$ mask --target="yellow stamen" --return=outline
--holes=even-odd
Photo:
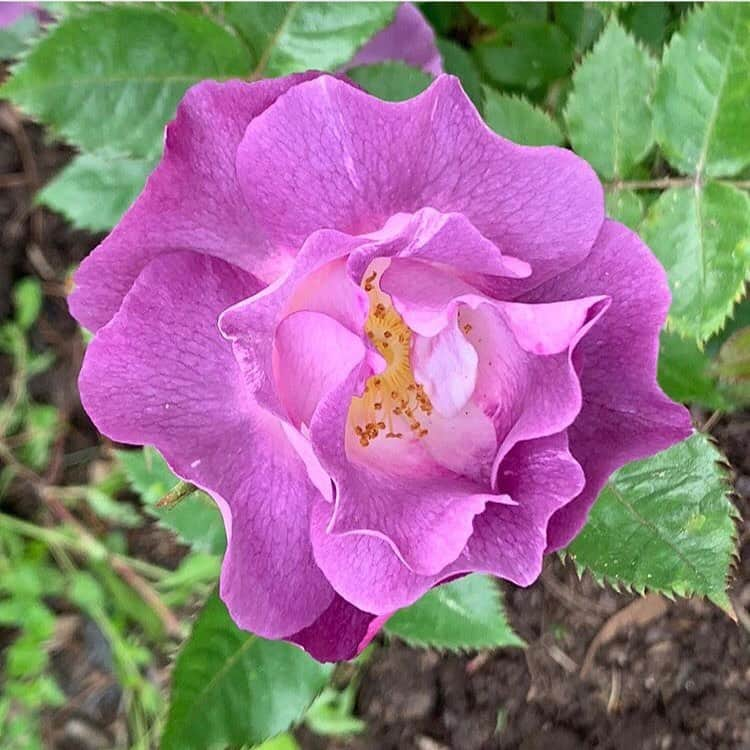
[[[369,312],[365,325],[365,334],[386,361],[386,369],[378,375],[370,377],[366,383],[363,395],[352,400],[349,412],[349,422],[361,446],[366,447],[384,431],[386,438],[401,439],[405,435],[394,426],[394,417],[410,430],[413,437],[417,439],[427,436],[428,430],[416,416],[418,412],[429,418],[433,408],[431,402],[422,385],[415,381],[411,363],[411,346],[412,332],[392,304],[391,298],[381,290],[378,283],[378,271],[374,270],[363,278],[362,287],[369,297]]]

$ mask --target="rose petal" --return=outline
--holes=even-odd
[[[606,311],[609,301],[605,296],[593,296],[550,303],[531,304],[498,301],[481,294],[459,278],[436,266],[408,259],[395,259],[383,274],[380,283],[407,324],[421,336],[437,335],[457,317],[459,328],[478,355],[475,386],[471,399],[494,421],[500,446],[495,462],[495,468],[516,442],[556,434],[571,425],[581,409],[581,389],[572,359],[572,351]]]
[[[475,570],[489,573],[523,586],[532,584],[541,573],[543,555],[547,546],[547,528],[550,517],[579,493],[585,481],[582,469],[568,451],[566,434],[559,433],[553,436],[516,444],[502,462],[498,475],[498,490],[511,496],[518,504],[514,506],[492,504],[474,520],[474,531],[462,556],[452,568]]]
[[[347,276],[343,262],[336,263],[337,259],[344,258],[364,240],[334,231],[324,230],[315,233],[305,242],[287,275],[258,294],[226,310],[220,317],[219,326],[223,335],[232,342],[234,354],[244,375],[247,386],[261,405],[283,419],[287,417],[286,407],[279,400],[274,376],[273,359],[273,342],[277,326],[285,316],[299,310],[306,310],[324,313],[361,336],[369,305],[366,294]]]
[[[689,436],[691,427],[688,410],[666,398],[656,382],[656,365],[659,343],[659,332],[665,320],[670,298],[665,272],[651,252],[635,233],[614,221],[607,221],[587,261],[530,293],[524,299],[531,302],[605,293],[612,298],[611,306],[593,332],[582,340],[576,351],[583,396],[581,413],[569,432],[571,452],[584,468],[587,486],[574,501],[558,511],[550,523],[549,544],[552,549],[562,548],[576,535],[585,522],[589,510],[611,473],[624,464],[653,454]]]
[[[221,575],[221,593],[236,623],[265,637],[288,636],[313,622],[330,604],[334,593],[314,561],[308,532],[308,517],[311,504],[320,495],[310,482],[304,465],[287,440],[278,420],[263,412],[249,399],[229,344],[219,334],[216,321],[223,308],[257,291],[257,282],[250,275],[219,260],[192,253],[178,253],[157,258],[142,271],[113,320],[99,331],[88,347],[80,378],[80,391],[85,409],[102,432],[118,442],[156,445],[176,474],[213,494],[225,519],[228,544]]]
[[[378,632],[387,619],[388,615],[377,616],[358,609],[337,594],[327,610],[311,625],[290,637],[289,640],[300,645],[317,660],[325,662],[338,662],[352,659],[366,647]]]
[[[298,427],[303,423],[308,425],[320,399],[347,377],[349,373],[366,356],[366,350],[361,338],[327,315],[318,312],[298,311],[286,317],[278,326],[275,338],[277,362],[277,375],[276,380],[280,397],[293,423]]]
[[[497,498],[477,483],[439,467],[429,454],[420,440],[379,440],[352,457],[347,450],[346,436],[352,432],[348,422],[349,405],[361,382],[357,370],[320,402],[311,422],[310,438],[319,460],[336,484],[337,490],[334,511],[329,528],[330,532],[365,534],[385,539],[408,567],[421,574],[431,574],[440,570],[459,555],[471,533],[473,517]],[[389,458],[388,449],[398,452]]]
[[[400,560],[387,540],[372,535],[354,534],[343,535],[330,533],[331,506],[322,501],[314,504],[311,520],[311,537],[316,561],[328,578],[337,593],[356,607],[382,615],[387,615],[416,601],[440,579],[439,575],[423,576],[412,571]]]
[[[348,269],[358,284],[371,262],[377,257],[393,257],[417,259],[447,265],[461,272],[518,278],[528,277],[531,273],[530,265],[513,257],[502,254],[497,246],[485,237],[461,214],[439,212],[427,206],[413,214],[397,214],[389,218],[382,228],[367,235],[371,242],[363,245],[354,251],[348,260]]]
[[[519,146],[497,136],[485,125],[458,82],[452,76],[440,76],[424,93],[403,103],[386,103],[328,75],[297,85],[249,125],[238,152],[238,173],[249,208],[268,236],[291,253],[314,231],[324,226],[355,234],[375,231],[396,213],[413,213],[428,205],[442,213],[461,213],[505,254],[530,263],[534,274],[527,280],[507,280],[513,289],[526,289],[579,262],[588,254],[604,219],[603,190],[591,167],[571,152],[553,147],[533,148]]]
[[[249,214],[237,181],[235,163],[236,151],[249,122],[295,84],[310,78],[312,73],[254,83],[205,81],[190,88],[179,105],[176,117],[166,128],[164,156],[139,197],[113,231],[82,263],[75,276],[76,288],[68,301],[72,314],[86,328],[95,331],[112,317],[141,270],[157,255],[182,250],[192,250],[218,257],[251,272],[263,280],[270,281],[289,265],[290,256],[273,245]]]
[[[441,56],[436,46],[434,32],[417,8],[412,3],[404,3],[398,6],[393,22],[379,32],[360,49],[351,61],[343,67],[341,71],[347,71],[354,67],[390,61],[401,61],[411,66],[423,69],[425,72],[437,75],[443,72]]]

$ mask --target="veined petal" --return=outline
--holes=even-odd
[[[140,196],[111,233],[82,263],[75,276],[76,288],[69,299],[70,312],[86,328],[95,331],[110,320],[140,272],[153,259],[163,254],[184,250],[190,250],[221,258],[253,274],[267,283],[273,280],[289,266],[292,255],[278,249],[248,213],[236,175],[235,161],[237,148],[250,121],[275,102],[280,95],[299,82],[309,79],[313,73],[251,83],[239,81],[199,83],[188,90],[178,108],[176,118],[166,128],[164,155]]]
[[[224,516],[228,543],[221,574],[221,593],[236,623],[265,637],[285,637],[312,623],[330,605],[334,593],[313,558],[308,528],[310,506],[321,495],[308,478],[306,467],[291,446],[278,420],[260,409],[248,395],[229,343],[220,336],[216,322],[223,309],[258,290],[255,278],[218,259],[191,253],[180,253],[158,257],[142,271],[114,318],[97,333],[87,350],[79,382],[83,404],[99,430],[118,442],[156,445],[177,475],[203,488],[215,498]]]
[[[585,470],[586,486],[574,501],[557,511],[550,524],[549,545],[553,550],[564,546],[582,529],[589,510],[611,473],[624,464],[653,454],[689,436],[692,427],[687,409],[666,397],[656,383],[656,366],[659,343],[659,332],[665,321],[670,299],[665,272],[651,252],[635,233],[614,221],[607,220],[587,261],[535,290],[523,299],[530,303],[606,292],[612,298],[611,306],[592,334],[584,338],[575,351],[582,389],[581,413],[569,432],[571,452]]]
[[[326,226],[356,235],[376,231],[397,213],[414,213],[427,206],[443,213],[460,213],[503,253],[530,264],[533,272],[529,278],[502,280],[509,290],[523,291],[580,262],[588,254],[604,219],[603,190],[593,170],[572,152],[553,147],[525,148],[497,136],[486,126],[455,78],[443,75],[419,96],[401,103],[386,103],[328,75],[297,85],[249,125],[238,151],[238,174],[250,211],[266,235],[279,246],[293,253],[313,231]]]

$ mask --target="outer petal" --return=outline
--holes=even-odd
[[[531,301],[571,298],[592,293],[605,293],[613,298],[611,307],[592,333],[582,340],[576,352],[583,394],[581,413],[569,431],[571,452],[583,467],[586,477],[586,487],[575,500],[557,512],[550,523],[549,544],[552,549],[563,547],[576,535],[585,522],[589,510],[611,473],[625,463],[651,455],[687,437],[691,431],[689,415],[684,407],[670,401],[656,384],[656,370],[660,330],[665,320],[670,298],[665,274],[658,262],[636,234],[616,222],[607,221],[587,261],[536,290],[526,298]]]
[[[311,537],[316,560],[340,596],[359,608],[379,614],[386,615],[415,601],[440,580],[440,575],[419,575],[406,567],[385,539],[370,535],[354,534],[342,535],[328,532],[332,510],[329,504],[321,501],[314,504],[311,520]]]
[[[356,234],[374,231],[396,213],[413,213],[427,205],[443,213],[463,213],[485,237],[496,244],[503,253],[530,263],[534,273],[529,279],[504,281],[515,289],[529,288],[584,259],[599,232],[604,216],[602,188],[592,169],[581,159],[564,149],[521,147],[497,136],[484,123],[454,77],[440,76],[427,91],[403,103],[386,103],[332,77],[322,76],[293,88],[250,124],[238,152],[238,174],[251,212],[270,239],[292,252],[317,228],[329,227]]]
[[[220,260],[192,253],[179,253],[157,258],[143,270],[117,313],[89,345],[79,381],[83,404],[99,429],[117,442],[155,444],[178,475],[213,493],[224,515],[228,540],[221,581],[221,592],[235,621],[243,627],[268,637],[284,637],[310,624],[328,607],[334,594],[313,559],[308,530],[309,507],[320,495],[308,479],[306,468],[288,442],[278,421],[258,408],[248,396],[229,344],[220,337],[216,321],[223,308],[258,290],[257,280]]]
[[[141,270],[158,255],[179,250],[193,250],[218,257],[251,272],[265,281],[272,281],[289,263],[289,256],[274,247],[248,213],[237,181],[235,163],[237,148],[250,121],[266,109],[283,93],[298,82],[309,79],[312,74],[250,83],[238,81],[222,83],[207,81],[192,87],[182,100],[175,119],[166,128],[164,158],[149,179],[143,192],[113,231],[81,265],[75,277],[77,287],[69,299],[70,311],[82,325],[94,331],[110,320]]]
[[[377,34],[363,46],[351,61],[342,69],[345,71],[357,66],[373,64],[391,60],[404,62],[414,67],[422,68],[425,72],[437,75],[443,72],[441,57],[436,45],[434,32],[417,8],[412,3],[403,3],[397,10],[393,22]]]
[[[541,573],[543,556],[547,545],[547,528],[550,517],[579,493],[585,482],[582,469],[568,451],[566,434],[560,433],[554,436],[516,444],[501,464],[498,476],[498,490],[510,495],[519,505],[513,506],[498,504],[489,505],[483,514],[475,518],[474,531],[461,558],[454,567],[491,573],[522,586],[530,585]]]
[[[312,624],[288,639],[301,646],[317,660],[325,662],[336,662],[352,659],[369,644],[388,618],[388,615],[377,616],[358,609],[337,594],[327,610]]]

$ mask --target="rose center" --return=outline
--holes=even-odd
[[[384,371],[367,379],[362,397],[353,398],[349,412],[349,421],[361,445],[365,447],[382,434],[387,438],[400,439],[409,434],[418,439],[429,433],[424,421],[432,412],[432,404],[422,385],[415,381],[411,363],[412,332],[392,304],[391,298],[380,289],[378,281],[379,277],[377,268],[365,275],[362,286],[369,298],[369,312],[365,324],[365,332],[373,345],[386,361],[386,367]]]

